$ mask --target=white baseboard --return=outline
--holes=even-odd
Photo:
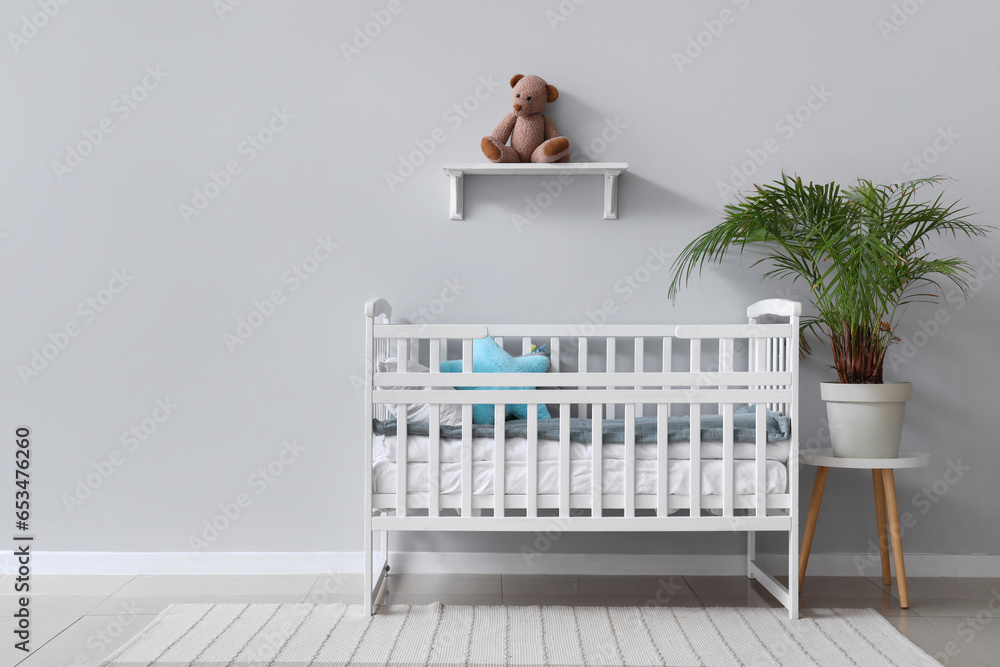
[[[240,574],[317,573],[327,572],[360,573],[363,569],[363,554],[358,552],[247,552],[196,553],[190,552],[34,552],[31,563],[31,574]],[[529,556],[518,553],[390,552],[390,564],[394,572],[425,573],[573,574],[704,575],[745,575],[745,561],[743,555],[643,555],[546,553]],[[906,554],[906,571],[910,577],[1000,577],[1000,555]],[[813,554],[809,562],[809,574],[831,576],[879,576],[880,560],[868,554]],[[787,561],[782,555],[759,555],[761,563],[776,572],[786,569]],[[15,558],[8,554],[0,558],[0,575],[16,572]]]

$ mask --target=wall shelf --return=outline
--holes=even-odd
[[[617,196],[618,176],[628,170],[628,163],[455,163],[443,165],[443,169],[450,179],[450,211],[452,220],[464,220],[464,175],[510,175],[514,176],[533,175],[558,175],[566,173],[573,175],[604,175],[604,219],[617,219]]]

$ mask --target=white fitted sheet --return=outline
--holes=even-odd
[[[722,495],[724,466],[722,460],[701,460],[701,494],[706,495]],[[378,458],[373,465],[374,493],[396,493],[397,463],[386,458]],[[670,459],[668,463],[668,493],[676,495],[688,495],[690,487],[690,460]],[[657,461],[648,459],[638,459],[635,463],[636,495],[655,495],[657,491]],[[602,481],[604,494],[624,493],[625,461],[606,457],[603,461]],[[756,461],[736,460],[734,464],[734,495],[754,494],[756,490]],[[570,493],[575,494],[591,494],[592,460],[570,460]],[[505,491],[507,495],[526,494],[527,461],[507,460],[505,467]],[[493,495],[494,462],[474,460],[472,464],[473,495]],[[539,460],[538,465],[538,494],[559,494],[559,462],[554,460]],[[439,485],[442,493],[461,493],[462,464],[457,462],[441,462]],[[429,464],[425,462],[407,463],[407,490],[411,493],[428,493]],[[766,488],[768,494],[785,493],[787,488],[787,470],[784,463],[777,461],[766,461]]]
[[[407,439],[407,462],[427,462],[430,448],[430,437],[409,435]],[[383,458],[395,463],[397,436],[375,436],[373,448],[373,459]],[[527,461],[528,441],[525,437],[505,439],[505,460],[510,461]],[[494,461],[495,442],[494,438],[473,438],[472,443],[473,461]],[[460,439],[442,438],[439,449],[441,462],[461,462],[462,443]],[[551,440],[538,440],[537,447],[539,461],[559,461],[559,442]],[[787,462],[789,453],[789,440],[785,440],[766,444],[766,459],[774,461]],[[668,444],[668,460],[690,459],[690,442],[673,442]],[[570,442],[570,460],[590,460],[592,448],[590,443]],[[701,442],[701,459],[722,459],[723,446],[722,442]],[[755,460],[755,444],[738,442],[733,445],[734,460]],[[657,456],[657,445],[653,443],[635,444],[635,459],[640,460],[655,460]],[[604,459],[624,460],[625,444],[604,444],[602,454]]]

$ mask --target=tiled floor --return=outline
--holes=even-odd
[[[6,640],[0,648],[0,665],[31,667],[94,666],[136,634],[169,604],[192,602],[361,602],[361,575],[286,575],[39,576],[35,576],[32,603],[32,651],[27,657]],[[760,585],[741,577],[470,575],[390,575],[386,600],[387,604],[443,602],[447,604],[580,605],[779,606]],[[880,580],[857,577],[808,577],[800,600],[803,607],[875,608],[919,646],[948,666],[989,665],[1000,667],[1000,579],[909,578],[911,610],[899,610],[895,586],[883,588]],[[0,616],[10,620],[16,601],[13,595],[0,593]]]

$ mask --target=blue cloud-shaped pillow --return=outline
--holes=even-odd
[[[535,354],[518,357],[513,357],[504,351],[492,337],[473,340],[473,373],[545,373],[549,365],[549,358],[543,354]],[[473,424],[494,424],[494,406],[490,404],[475,404],[473,408]],[[528,419],[527,404],[506,404],[505,418]],[[442,373],[457,373],[462,371],[462,360],[447,360],[441,362],[440,369]],[[550,419],[550,414],[544,404],[538,404],[538,419]],[[531,387],[506,387],[505,389],[531,389]],[[463,388],[458,389],[493,389],[488,387],[474,388]]]

